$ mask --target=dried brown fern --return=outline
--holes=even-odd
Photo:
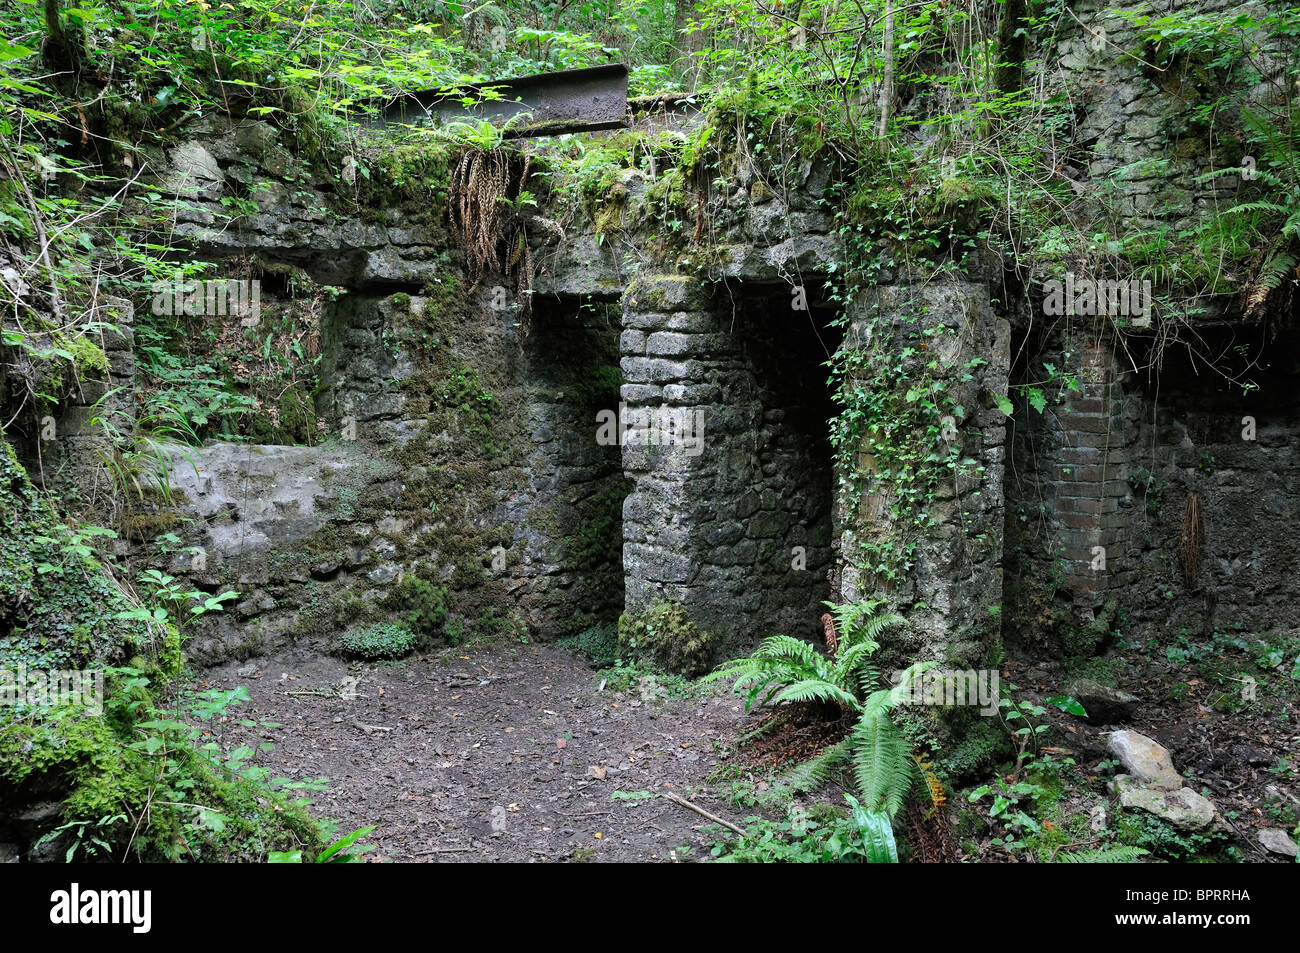
[[[926,808],[927,799],[913,798],[909,803],[904,820],[907,839],[913,848],[913,861],[921,863],[950,863],[960,861],[961,854],[956,838],[951,829],[946,808]]]
[[[525,219],[517,205],[531,171],[531,157],[525,157],[520,165],[515,154],[503,149],[471,149],[466,150],[453,165],[448,186],[450,230],[466,253],[466,268],[472,292],[490,272],[514,277],[520,311],[525,316],[530,313],[534,271],[533,255],[529,246]]]
[[[834,623],[834,619],[830,613],[825,613],[820,620],[823,626],[825,640],[830,653],[833,657],[838,651],[838,639]]]
[[[1199,567],[1204,540],[1204,523],[1201,497],[1199,493],[1189,493],[1185,504],[1180,542],[1180,552],[1185,581],[1188,587],[1194,586],[1199,571]]]
[[[932,770],[932,763],[927,761],[919,754],[914,754],[918,769],[926,788],[926,792],[930,800],[931,807],[926,816],[927,819],[938,812],[942,811],[947,803],[946,792],[942,783]]]

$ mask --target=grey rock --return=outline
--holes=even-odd
[[[1183,786],[1183,778],[1175,771],[1169,751],[1150,738],[1132,730],[1123,730],[1109,734],[1106,747],[1123,765],[1128,773],[1144,784],[1166,791],[1173,791]]]
[[[1133,715],[1139,701],[1138,697],[1116,688],[1110,687],[1090,679],[1077,679],[1068,688],[1069,694],[1084,706],[1087,720],[1094,724],[1106,724],[1128,721]]]
[[[216,160],[204,146],[197,142],[186,142],[176,147],[168,154],[169,166],[164,176],[163,189],[187,197],[205,199],[216,199],[222,195],[224,177]]]
[[[1268,851],[1281,855],[1294,858],[1300,850],[1294,840],[1284,830],[1273,828],[1260,830],[1258,837],[1259,843]]]
[[[1115,785],[1120,795],[1120,802],[1123,807],[1140,809],[1153,814],[1184,830],[1199,831],[1211,827],[1218,818],[1217,810],[1212,802],[1188,788],[1184,787],[1168,792],[1123,775],[1115,777]]]

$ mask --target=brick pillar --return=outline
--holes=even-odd
[[[1108,590],[1120,587],[1132,578],[1128,566],[1128,516],[1119,503],[1129,494],[1128,477],[1129,454],[1123,426],[1123,393],[1116,359],[1109,345],[1099,341],[1079,348],[1079,390],[1068,392],[1061,420],[1062,442],[1059,461],[1050,474],[1054,515],[1062,536],[1065,565],[1064,585],[1080,605],[1095,607],[1105,602]]]

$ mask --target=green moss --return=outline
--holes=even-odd
[[[588,570],[603,566],[621,566],[622,540],[622,510],[628,491],[627,486],[619,485],[597,494],[583,503],[583,509],[576,532],[567,540],[566,557],[577,569]]]
[[[616,405],[620,398],[622,382],[622,373],[619,365],[607,364],[593,367],[588,374],[577,381],[574,387],[575,394],[585,407],[596,409],[610,407]]]
[[[1067,650],[1072,658],[1087,658],[1095,655],[1111,636],[1112,630],[1118,622],[1119,608],[1116,600],[1112,599],[1105,603],[1092,622],[1078,625],[1068,643]]]
[[[447,143],[425,140],[414,143],[393,145],[391,141],[378,143],[358,160],[365,170],[357,178],[357,199],[365,217],[381,221],[386,212],[397,206],[410,214],[414,221],[439,221],[445,209],[449,179],[450,150]]]
[[[55,338],[56,346],[63,348],[72,354],[74,364],[79,376],[103,379],[109,372],[109,360],[104,350],[90,338],[82,334],[68,335],[56,334]]]
[[[1193,832],[1183,831],[1161,818],[1141,810],[1120,811],[1115,824],[1117,841],[1122,844],[1141,847],[1160,857],[1175,861],[1227,859],[1224,855],[1232,840],[1225,834],[1215,831]]]
[[[700,630],[689,618],[682,603],[659,600],[640,613],[624,613],[618,623],[618,643],[621,657],[691,678],[701,676],[710,670],[718,641],[712,634]]]
[[[343,650],[350,656],[366,660],[397,659],[409,654],[414,647],[416,638],[410,629],[398,623],[377,623],[369,626],[352,629],[342,634],[339,640]]]
[[[127,511],[120,516],[117,528],[119,536],[126,538],[138,543],[148,542],[163,533],[168,532],[188,521],[177,513],[171,512],[149,512]]]
[[[1010,738],[997,719],[982,718],[967,711],[964,718],[957,714],[947,727],[950,740],[941,750],[934,762],[934,771],[951,787],[966,781],[987,775],[999,764],[1013,755]]]
[[[570,648],[582,655],[596,668],[604,668],[614,665],[618,658],[619,644],[617,627],[609,623],[602,623],[587,628],[578,633],[560,638],[557,642]]]
[[[9,670],[106,670],[102,713],[90,707],[0,706],[0,814],[14,815],[41,801],[61,801],[63,822],[88,824],[116,859],[129,854],[139,860],[264,860],[269,850],[321,844],[315,823],[263,786],[221,773],[181,735],[148,727],[159,716],[150,695],[181,669],[180,636],[174,626],[121,618],[131,607],[85,546],[85,537],[56,518],[46,501],[36,493],[8,443],[0,438],[0,632],[0,666]]]

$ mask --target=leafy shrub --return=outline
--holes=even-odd
[[[389,607],[400,612],[407,626],[415,636],[431,639],[442,633],[448,614],[446,602],[448,590],[414,576],[406,576],[387,599]]]
[[[621,657],[647,663],[663,670],[694,678],[705,673],[711,663],[715,648],[715,637],[701,630],[690,620],[681,604],[659,600],[637,615],[625,614],[620,618],[618,628],[618,649]]]
[[[838,863],[843,862],[898,863],[897,848],[889,816],[882,812],[868,812],[850,795],[845,795],[852,811],[848,816],[831,808],[830,816],[823,820],[801,817],[783,822],[776,822],[751,817],[745,834],[733,841],[714,843],[711,855],[720,862],[741,863],[783,862],[796,863]]]
[[[341,644],[348,654],[367,660],[392,659],[400,658],[411,651],[415,642],[415,636],[410,629],[400,623],[377,623],[363,628],[350,630],[340,637]]]

